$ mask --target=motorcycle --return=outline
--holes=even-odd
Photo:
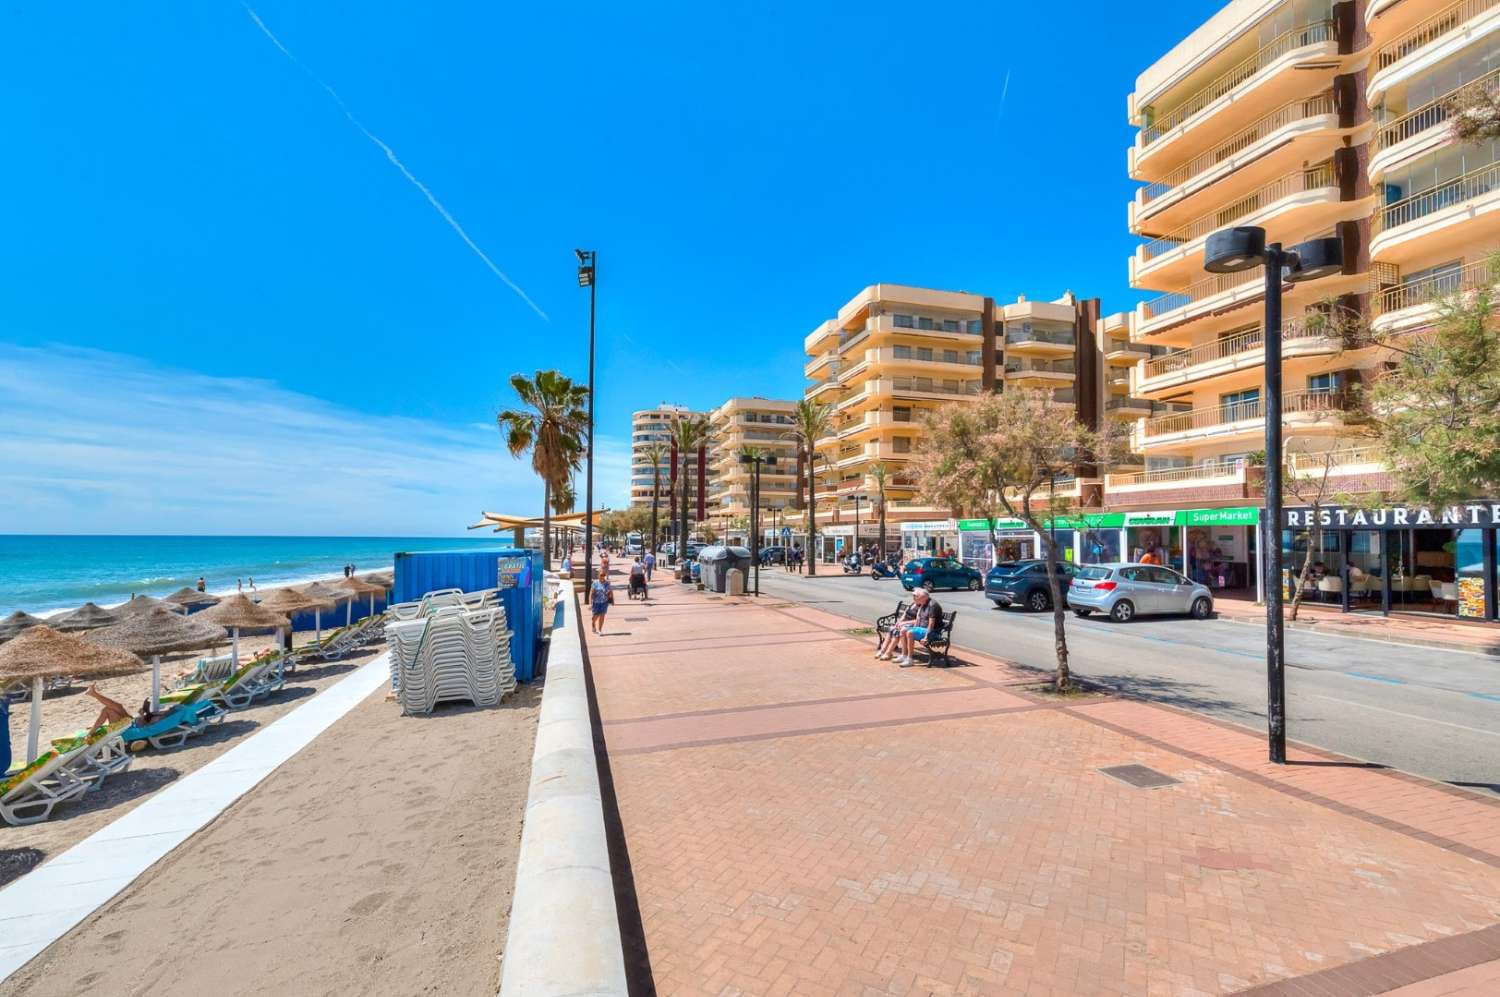
[[[889,563],[885,561],[877,561],[871,565],[871,570],[870,575],[873,581],[883,578],[896,577],[896,572],[893,566]]]
[[[858,555],[851,555],[843,561],[843,570],[845,574],[852,574],[857,575],[861,573],[862,568],[860,559]]]

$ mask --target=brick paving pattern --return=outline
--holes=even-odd
[[[850,621],[813,608],[719,598],[658,583],[652,603],[617,605],[606,637],[589,639],[591,669],[655,987],[662,994],[1218,994],[1263,987],[1266,994],[1496,994],[1500,914],[1500,808],[1485,798],[1298,748],[1293,767],[1270,766],[1255,734],[1179,711],[1116,698],[1059,700],[1027,692],[1025,674],[964,650],[961,667],[901,669],[873,659],[873,637],[850,632]],[[1163,788],[1137,789],[1098,770],[1127,763],[1147,766],[1179,781]]]

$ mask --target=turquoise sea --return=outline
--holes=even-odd
[[[209,592],[234,592],[240,579],[253,579],[257,589],[342,574],[343,565],[352,563],[360,573],[391,568],[395,551],[461,550],[509,547],[509,537],[490,534],[481,538],[205,536],[76,536],[0,535],[0,617],[19,609],[38,615],[92,601],[102,605],[121,603],[139,592],[160,597],[204,578]]]

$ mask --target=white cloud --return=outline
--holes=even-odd
[[[219,377],[157,366],[125,355],[63,347],[25,348],[0,344],[0,533],[131,533],[448,535],[459,533],[483,511],[537,511],[542,492],[527,463],[510,459],[493,424],[472,419],[458,424],[367,414],[251,378]],[[601,437],[596,482],[601,504],[615,504],[628,482],[628,445]]]

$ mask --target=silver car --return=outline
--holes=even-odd
[[[1073,580],[1067,592],[1067,603],[1081,618],[1096,612],[1107,614],[1114,622],[1126,622],[1138,615],[1173,614],[1189,614],[1196,619],[1208,619],[1213,613],[1213,598],[1209,589],[1168,568],[1156,565],[1125,563],[1085,566]]]

